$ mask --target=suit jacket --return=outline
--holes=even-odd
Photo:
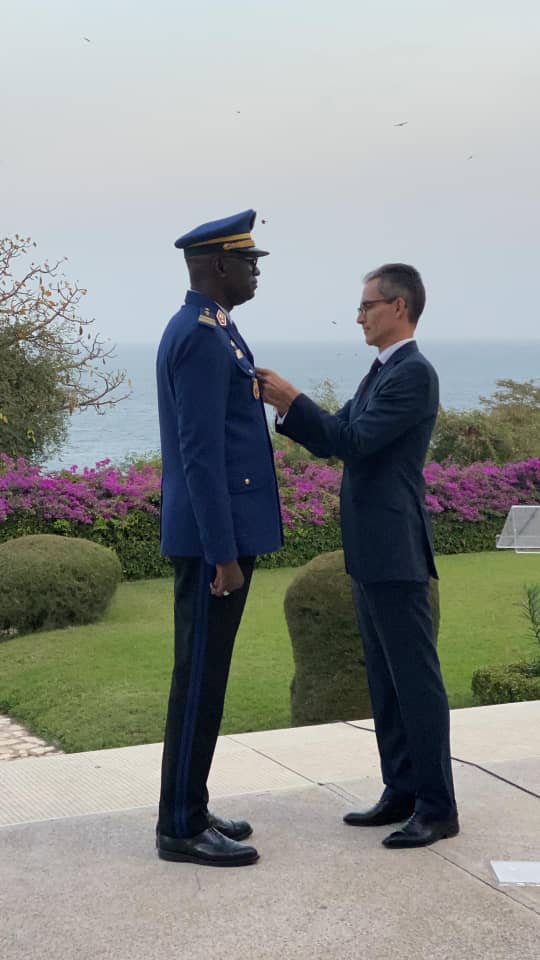
[[[226,312],[213,301],[191,290],[182,308],[173,316],[164,332],[157,354],[157,387],[163,471],[161,513],[161,552],[169,556],[203,556],[210,565],[277,550],[282,546],[282,528],[273,454],[267,423],[255,376],[253,356]]]
[[[400,580],[424,581],[437,574],[434,561],[430,521],[425,505],[425,485],[422,471],[439,404],[438,376],[414,342],[405,345],[392,354],[366,392],[362,391],[363,381],[355,395],[335,416],[325,412],[303,394],[294,401],[278,431],[301,443],[317,457],[339,457],[344,463],[341,497],[341,523],[346,569],[353,578],[361,582]]]

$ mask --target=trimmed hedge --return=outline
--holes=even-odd
[[[497,516],[484,521],[468,522],[449,514],[439,514],[432,517],[433,538],[435,554],[441,555],[489,551],[495,549],[496,536],[501,532],[505,517]],[[322,553],[333,551],[341,548],[342,544],[340,528],[338,522],[322,525],[299,526],[292,530],[285,528],[285,546],[279,553],[260,556],[257,565],[265,569],[286,566],[300,566]]]
[[[256,565],[264,569],[302,566],[320,554],[340,549],[342,545],[340,527],[338,523],[332,522],[321,526],[313,524],[298,526],[293,529],[284,526],[284,547],[278,552],[259,556]]]
[[[362,640],[357,623],[352,598],[350,579],[345,571],[343,551],[339,550],[316,557],[301,570],[289,586],[285,597],[284,608],[294,656],[295,673],[291,686],[291,723],[295,726],[368,718],[372,716]],[[437,642],[440,619],[438,581],[430,580],[430,593],[435,641]]]
[[[495,516],[478,522],[467,522],[450,513],[431,516],[435,554],[443,555],[489,551],[496,549],[496,536],[501,533],[506,516]]]
[[[121,563],[124,578],[130,580],[170,576],[172,572],[171,564],[159,554],[159,516],[139,510],[131,510],[125,519],[98,519],[91,525],[76,523],[66,520],[42,521],[28,513],[21,516],[11,515],[0,525],[0,542],[26,535],[45,533],[86,539],[111,548],[116,552]],[[504,525],[504,517],[498,516],[480,522],[468,522],[449,514],[439,514],[432,517],[435,553],[439,555],[478,552],[495,549],[495,538]],[[285,527],[285,546],[280,552],[258,557],[257,565],[262,568],[273,568],[303,565],[321,553],[330,552],[341,548],[341,534],[338,522],[330,522],[323,525],[312,524],[298,525],[292,530]]]
[[[540,660],[532,663],[523,662],[475,671],[472,677],[471,687],[477,703],[483,705],[525,701],[540,700]]]
[[[46,522],[26,514],[22,517],[10,516],[4,523],[0,524],[0,541],[38,533],[50,533],[66,537],[74,537],[91,541],[115,551],[121,564],[123,577],[128,580],[147,579],[172,575],[172,568],[168,560],[161,557],[159,547],[160,533],[158,516],[138,510],[131,510],[125,519],[97,520],[91,525],[75,523],[65,520],[53,520]]]
[[[99,619],[107,607],[121,578],[121,567],[115,552],[84,540],[52,535],[34,535],[14,539],[0,545],[0,630],[21,633],[65,627],[69,625],[90,623]]]

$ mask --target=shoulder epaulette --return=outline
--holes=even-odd
[[[201,324],[212,327],[216,327],[216,319],[211,315],[209,310],[206,307],[205,310],[199,314],[198,321]]]

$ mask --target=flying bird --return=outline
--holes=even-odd
[[[330,322],[334,325],[337,325],[337,322],[336,321],[332,321]]]
[[[474,155],[469,155],[467,158],[467,160],[473,159],[474,157]]]
[[[408,124],[408,121],[402,121],[404,122],[395,123],[394,126],[397,127],[402,127]]]
[[[91,42],[89,38],[85,37],[81,38],[88,43],[90,43]]]
[[[266,219],[261,219],[261,223],[264,224],[265,224],[269,221]]]

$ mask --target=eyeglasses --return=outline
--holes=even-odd
[[[248,264],[251,270],[252,274],[255,274],[258,268],[258,258],[254,257],[248,257],[235,254],[227,254],[226,258],[231,259],[236,259]]]
[[[378,303],[386,303],[388,304],[393,302],[398,298],[378,298],[380,299],[368,300],[362,301],[358,309],[360,313],[366,316],[369,309],[374,305]]]

